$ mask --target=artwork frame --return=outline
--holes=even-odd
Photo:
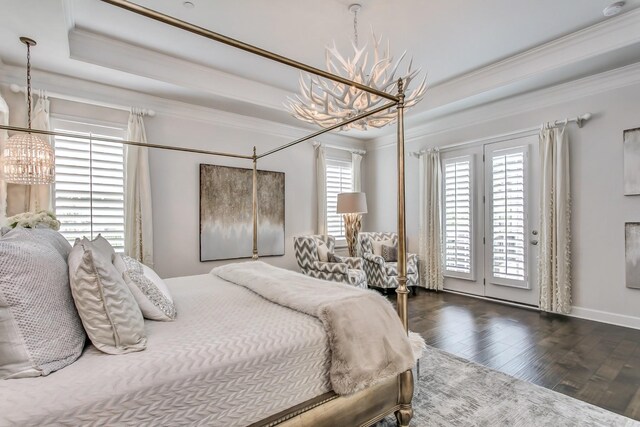
[[[625,282],[627,288],[636,289],[640,289],[640,222],[627,222],[625,225]]]
[[[200,163],[199,169],[199,257],[202,262],[251,258],[253,254],[253,222],[252,209],[253,169]],[[260,257],[285,256],[285,172],[258,170],[258,253]]]
[[[640,195],[640,128],[624,130],[623,135],[623,177],[624,195],[627,196]]]

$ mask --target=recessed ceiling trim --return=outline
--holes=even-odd
[[[80,61],[188,88],[194,89],[215,95],[285,112],[283,102],[290,93],[282,89],[244,78],[176,57],[122,41],[84,29],[75,28],[69,32],[69,44],[70,58]]]

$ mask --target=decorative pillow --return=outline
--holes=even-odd
[[[393,245],[393,240],[391,239],[386,239],[384,240],[372,240],[372,246],[373,254],[376,255],[382,256],[382,246],[385,245]]]
[[[58,249],[46,241],[38,241],[32,238],[34,230],[17,229],[0,238],[0,379],[31,377],[47,375],[72,363],[80,356],[84,347],[86,335],[75,307],[69,286],[67,262]]]
[[[342,263],[343,261],[333,253],[329,252],[328,255],[328,262],[331,263]]]
[[[381,246],[381,255],[385,261],[386,262],[397,262],[398,254],[398,246],[396,245],[385,245],[387,244]]]
[[[23,240],[30,240],[36,242],[44,242],[48,243],[56,249],[64,259],[66,261],[72,248],[71,244],[67,240],[67,239],[58,232],[48,227],[28,228],[17,227],[13,229],[9,229],[3,236],[9,237],[14,235],[16,239]]]
[[[123,275],[123,277],[140,308],[144,317],[148,319],[162,321],[171,321],[175,319],[176,315],[176,310],[168,288],[162,279],[152,269],[132,258],[127,256],[115,256],[121,259],[123,264],[127,267]]]
[[[146,339],[143,316],[131,292],[113,263],[105,247],[96,248],[94,243],[85,239],[76,243],[69,256],[69,270],[71,289],[77,309],[87,334],[94,346],[105,353],[114,354],[122,354],[146,349]]]
[[[319,261],[324,262],[329,262],[328,255],[330,252],[328,247],[325,242],[320,241],[316,239],[317,246],[317,250]]]
[[[90,245],[93,250],[99,251],[102,258],[109,259],[112,263],[116,255],[115,251],[111,244],[100,234],[93,240],[90,240],[83,236],[82,242],[86,245]],[[76,245],[78,240],[76,239]]]

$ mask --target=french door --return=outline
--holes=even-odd
[[[531,135],[442,153],[443,181],[443,220],[445,289],[531,305],[538,305],[539,292],[537,288],[538,198],[539,190],[538,161],[538,139],[536,135]]]

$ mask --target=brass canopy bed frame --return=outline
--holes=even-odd
[[[409,290],[406,285],[407,264],[405,210],[404,83],[400,78],[397,83],[398,93],[393,95],[237,40],[225,36],[125,0],[100,0],[107,3],[160,22],[303,71],[361,90],[388,100],[386,104],[260,154],[253,148],[253,153],[248,155],[179,147],[91,136],[93,140],[112,142],[128,145],[251,160],[253,165],[253,185],[252,202],[253,224],[253,260],[258,259],[258,229],[257,166],[258,160],[385,110],[395,107],[397,111],[397,204],[398,268],[397,311],[406,332],[408,333],[408,312],[407,307]],[[414,387],[412,370],[408,370],[393,378],[351,395],[343,396],[330,392],[253,424],[252,427],[285,426],[371,426],[394,412],[399,426],[408,427],[413,414],[412,401]],[[77,135],[63,132],[29,129],[21,127],[0,125],[3,130],[56,136],[77,137]]]

